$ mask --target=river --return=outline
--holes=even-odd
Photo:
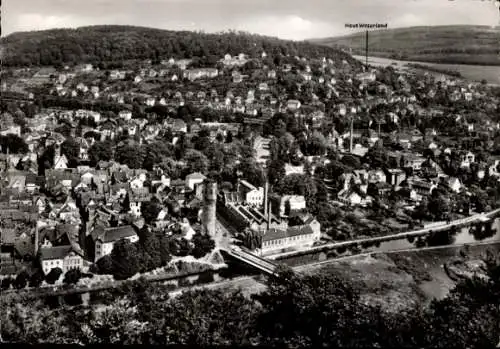
[[[462,76],[465,80],[474,81],[478,82],[484,79],[491,84],[500,85],[500,66],[462,65],[464,64],[445,64],[424,62],[408,61],[403,61],[378,57],[372,57],[368,56],[368,64],[379,67],[383,67],[392,65],[396,68],[403,69],[407,69],[406,64],[411,63],[418,64],[460,72]],[[365,63],[365,56],[352,56],[355,58]]]
[[[489,234],[490,236],[482,238],[478,233],[473,231],[474,227],[464,227],[451,237],[452,239],[450,245],[458,245],[469,244],[477,242],[496,242],[500,241],[500,219],[497,218],[492,224],[493,231]],[[382,252],[397,250],[411,249],[416,247],[416,242],[411,242],[407,239],[401,239],[381,243],[379,246],[368,248],[367,251]]]

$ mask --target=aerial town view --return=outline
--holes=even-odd
[[[16,0],[2,6],[0,129],[0,342],[7,344],[111,344],[316,347],[500,348],[500,24],[499,1],[357,0],[268,1],[206,0],[92,0],[86,1]]]

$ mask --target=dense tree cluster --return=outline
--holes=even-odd
[[[3,64],[14,66],[24,66],[55,65],[85,62],[106,64],[105,68],[114,68],[110,66],[113,62],[118,69],[125,60],[138,59],[149,59],[156,61],[172,57],[183,58],[199,57],[195,63],[199,66],[205,66],[215,62],[226,54],[236,55],[243,52],[255,58],[263,51],[273,56],[298,55],[299,52],[313,58],[330,57],[338,61],[346,60],[353,62],[352,58],[346,54],[334,49],[305,42],[295,42],[237,32],[230,32],[219,34],[212,34],[182,31],[178,32],[130,26],[92,26],[73,29],[62,29],[25,33],[16,33],[2,39],[2,45],[5,49],[5,58]]]
[[[103,257],[98,260],[93,268],[93,271],[102,274],[112,274],[116,280],[125,280],[139,273],[147,272],[167,265],[171,260],[173,255],[181,257],[191,255],[198,259],[203,257],[215,248],[215,242],[209,235],[198,232],[194,234],[191,240],[181,237],[167,236],[162,232],[154,232],[146,226],[139,231],[139,241],[135,243],[125,240],[118,241],[114,246],[111,254]]]
[[[487,263],[489,278],[474,277],[458,284],[445,299],[432,301],[429,305],[415,305],[396,313],[362,301],[359,293],[350,281],[329,272],[323,272],[313,275],[298,275],[287,269],[280,270],[279,275],[268,280],[267,290],[251,299],[237,291],[201,290],[186,292],[176,298],[169,298],[165,285],[152,285],[141,279],[126,283],[114,292],[118,295],[106,301],[110,306],[98,312],[84,306],[71,311],[50,310],[42,303],[13,296],[2,298],[1,329],[2,340],[10,342],[45,343],[98,343],[133,344],[232,345],[267,344],[300,347],[320,347],[359,348],[369,347],[442,348],[493,348],[498,342],[498,329],[500,285],[500,268],[491,256]]]

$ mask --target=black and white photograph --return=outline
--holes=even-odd
[[[5,0],[0,2],[0,343],[4,345],[117,345],[215,347],[500,349],[500,0]]]

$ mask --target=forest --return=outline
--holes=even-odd
[[[247,297],[241,291],[209,290],[197,290],[185,292],[175,297],[169,296],[167,285],[154,285],[142,279],[126,283],[118,289],[90,297],[105,306],[59,305],[52,302],[25,298],[17,293],[0,299],[3,311],[0,315],[2,325],[0,334],[3,341],[34,344],[38,343],[109,344],[132,344],[206,346],[213,345],[224,346],[259,345],[281,346],[297,348],[309,347],[364,348],[494,348],[499,340],[498,332],[500,279],[498,260],[491,254],[486,258],[489,277],[468,279],[461,282],[443,300],[435,300],[428,304],[417,303],[402,311],[391,311],[363,301],[353,282],[334,273],[324,271],[313,275],[297,274],[286,267],[281,268],[278,275],[267,280],[267,289],[262,293]]]
[[[226,32],[218,34],[211,34],[199,32],[179,31],[171,31],[141,27],[125,26],[109,26],[82,27],[75,29],[59,29],[31,32],[14,33],[0,40],[4,50],[4,57],[2,63],[6,66],[41,66],[82,63],[98,64],[104,62],[120,62],[136,59],[150,59],[157,62],[172,57],[176,59],[199,57],[215,57],[220,60],[226,54],[237,55],[242,52],[252,57],[258,57],[263,51],[274,56],[298,55],[313,58],[329,57],[335,61],[347,60],[351,62],[352,58],[339,50],[306,42],[287,41],[274,38],[240,32]]]

